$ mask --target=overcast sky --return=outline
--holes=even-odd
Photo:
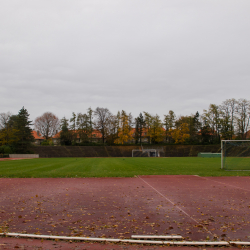
[[[69,118],[72,112],[86,112],[87,108],[106,107],[114,114],[122,109],[136,116],[143,111],[162,116],[172,109],[177,115],[189,115],[197,111],[201,112],[212,103],[219,105],[226,99],[235,98],[250,99],[250,0],[67,0],[0,0],[1,5],[0,12],[0,113],[9,111],[15,114],[24,106],[33,120],[48,110],[61,118],[65,116]]]

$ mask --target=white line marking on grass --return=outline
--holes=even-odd
[[[154,190],[160,195],[173,205],[173,206],[177,208],[186,215],[192,220],[197,223],[197,224],[202,226],[207,232],[214,236],[214,234],[201,224],[195,219],[186,212],[176,204],[169,199],[155,188],[139,176],[136,176],[140,179]]]
[[[207,177],[202,177],[197,175],[197,177],[205,179],[209,181],[218,182],[216,183],[222,184],[228,186],[229,186],[240,189],[247,191],[250,191],[249,189],[247,189],[239,187],[225,183],[211,179],[205,178]]]

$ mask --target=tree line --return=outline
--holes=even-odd
[[[31,148],[34,138],[32,134],[32,121],[29,120],[29,115],[27,110],[23,107],[18,113],[17,115],[13,115],[9,112],[5,113],[0,113],[0,154],[21,153],[32,153]]]
[[[199,115],[199,112],[186,116],[177,116],[173,110],[169,110],[162,120],[158,114],[153,115],[145,111],[140,113],[135,119],[130,113],[123,110],[114,115],[108,108],[97,107],[94,111],[89,107],[86,112],[77,114],[73,112],[70,118],[63,117],[61,120],[53,113],[47,112],[35,119],[34,128],[46,139],[45,143],[50,143],[52,137],[60,131],[59,136],[61,145],[74,145],[79,144],[79,139],[82,143],[93,143],[95,131],[99,132],[101,136],[101,142],[109,144],[123,144],[127,143],[140,144],[142,143],[153,144],[165,143],[170,144],[218,144],[222,139],[226,140],[239,139],[247,139],[247,132],[249,127],[250,115],[250,101],[243,99],[227,99],[220,105],[212,104]],[[12,115],[9,113],[0,113],[0,145],[14,145],[13,147],[18,148],[17,123],[17,119],[18,115]],[[26,116],[29,128],[31,123],[28,119],[28,112]],[[21,132],[19,129],[19,137]]]
[[[153,115],[145,111],[140,113],[137,117],[133,118],[131,114],[123,110],[115,115],[111,113],[108,109],[99,107],[93,110],[90,107],[85,114],[79,113],[78,114],[72,113],[72,118],[66,119],[65,117],[61,120],[62,138],[66,144],[73,144],[77,135],[82,141],[91,142],[92,131],[95,129],[101,132],[103,144],[105,140],[108,144],[122,144],[133,141],[136,144],[144,143],[155,144],[159,143],[180,144],[218,144],[222,139],[226,140],[239,139],[247,139],[247,132],[249,128],[250,114],[250,101],[243,99],[227,99],[220,105],[212,104],[199,115],[199,112],[186,116],[177,116],[172,109],[165,115],[162,121],[158,115]]]

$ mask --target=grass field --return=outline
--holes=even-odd
[[[40,178],[73,177],[132,177],[136,175],[189,175],[212,176],[250,176],[250,171],[226,171],[220,169],[220,158],[181,157],[172,157],[170,158],[47,158],[7,161],[0,162],[0,177],[23,178]]]
[[[234,170],[239,170],[237,169],[245,170],[249,170],[250,162],[250,157],[226,157],[225,161],[224,162],[224,167],[225,169]]]

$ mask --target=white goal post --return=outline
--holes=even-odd
[[[132,152],[132,157],[160,157],[159,151],[155,149],[133,149]]]
[[[250,170],[250,140],[221,140],[221,169],[236,171],[245,171]]]

